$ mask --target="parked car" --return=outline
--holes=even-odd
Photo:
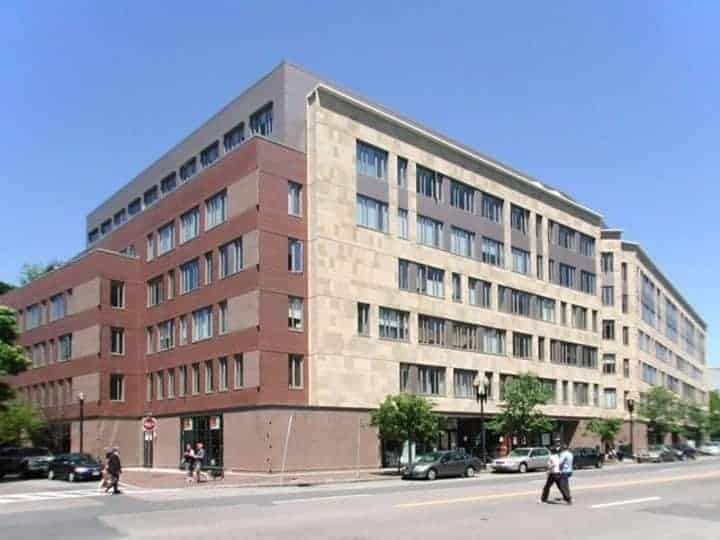
[[[52,459],[52,455],[47,448],[28,448],[6,447],[0,450],[0,478],[7,474],[18,474],[25,478],[35,475],[45,475],[48,470],[48,464]]]
[[[48,477],[51,480],[64,478],[70,482],[74,482],[80,480],[99,480],[101,476],[101,464],[89,454],[71,453],[56,456],[49,464]]]
[[[526,448],[518,448],[511,451],[507,456],[493,460],[491,466],[494,472],[510,471],[524,473],[531,470],[546,470],[549,464],[550,453],[547,448],[539,447],[528,447]]]
[[[711,441],[702,445],[697,449],[700,454],[712,456],[720,456],[720,443]]]
[[[647,448],[640,450],[637,455],[637,460],[639,463],[646,462],[652,462],[654,463],[675,461],[677,458],[675,452],[665,445],[652,445]]]
[[[672,446],[672,449],[679,460],[685,461],[689,459],[696,459],[697,450],[693,447],[687,444],[681,443]]]
[[[571,451],[573,455],[573,467],[577,469],[588,467],[602,468],[604,461],[604,455],[595,448],[587,447],[579,447],[577,448],[572,448]]]
[[[481,461],[473,456],[462,451],[454,450],[448,451],[432,452],[419,456],[417,460],[403,470],[403,478],[423,479],[434,480],[439,477],[462,476],[472,477],[482,466]]]

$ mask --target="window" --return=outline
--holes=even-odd
[[[475,234],[457,227],[451,227],[451,251],[455,254],[468,257],[472,257],[473,253],[473,246],[475,238]]]
[[[242,388],[244,383],[243,376],[244,359],[243,354],[235,354],[234,357],[234,388],[238,389]]]
[[[592,313],[592,331],[597,333],[598,329],[597,321],[598,319],[598,314],[597,310],[593,310]]]
[[[539,255],[538,255],[536,259],[536,275],[537,279],[541,280],[544,279],[543,268],[543,256]]]
[[[192,377],[191,386],[191,392],[195,395],[199,393],[200,389],[200,367],[199,363],[192,364],[192,369],[191,373]]]
[[[543,361],[545,360],[545,338],[543,337],[538,337],[538,360]]]
[[[146,352],[149,354],[156,352],[155,335],[154,327],[150,326],[146,328]]]
[[[104,235],[108,234],[111,231],[112,227],[112,220],[108,219],[101,224],[100,229],[101,234]]]
[[[72,334],[69,334],[58,337],[58,361],[63,361],[70,360],[72,356]]]
[[[558,230],[558,245],[569,250],[575,250],[576,235],[576,231],[570,228],[563,225],[557,224]]]
[[[186,345],[188,342],[188,323],[187,316],[184,315],[180,317],[179,322],[180,341],[180,345]]]
[[[239,272],[243,269],[244,259],[243,242],[241,237],[231,242],[224,245],[219,248],[219,277],[221,279]]]
[[[132,216],[140,212],[142,208],[142,203],[140,198],[135,199],[129,203],[128,208],[128,213],[131,217]]]
[[[538,247],[542,242],[542,225],[543,219],[541,215],[537,214],[536,215],[536,219],[535,230],[537,242]]]
[[[109,399],[112,401],[124,401],[124,376],[120,374],[110,374],[110,384]]]
[[[136,256],[136,251],[134,245],[130,245],[123,249],[118,252],[129,257],[131,257],[135,258]]]
[[[194,176],[197,170],[197,162],[195,156],[187,161],[180,167],[179,172],[180,178],[182,182],[186,182],[193,176]]]
[[[613,261],[614,261],[612,252],[602,252],[601,255],[601,271],[604,273],[613,273]]]
[[[40,318],[41,310],[39,304],[35,304],[26,308],[25,315],[25,325],[24,323],[25,330],[30,330],[35,328],[40,325]]]
[[[227,301],[223,301],[218,304],[219,316],[219,328],[218,333],[223,334],[227,333],[229,328],[228,313],[228,305]]]
[[[153,260],[155,255],[154,240],[154,234],[149,234],[146,238],[146,260],[149,261]]]
[[[475,390],[473,386],[474,379],[477,375],[477,371],[469,370],[455,369],[453,370],[454,384],[454,394],[456,398],[475,398]]]
[[[369,319],[369,304],[363,303],[357,303],[357,330],[359,335],[368,336],[370,332]]]
[[[164,375],[162,371],[158,371],[155,376],[156,400],[160,400],[164,399]]]
[[[642,274],[641,289],[642,319],[648,324],[654,327],[655,325],[655,288],[653,284],[644,273]]]
[[[116,308],[125,308],[125,298],[124,283],[117,281],[111,281],[110,294],[110,299],[111,307]]]
[[[456,273],[452,273],[452,297],[453,301],[458,302],[462,302],[462,295],[461,276]]]
[[[442,201],[442,176],[427,168],[417,165],[416,168],[416,192],[437,201]]]
[[[504,258],[503,254],[504,250],[503,243],[483,236],[482,241],[482,262],[496,266],[502,267]]]
[[[423,366],[418,366],[419,390],[419,394],[432,395],[445,395],[445,367]]]
[[[615,321],[611,320],[603,320],[603,339],[611,340],[615,339]]]
[[[580,405],[582,406],[589,405],[589,383],[574,382],[573,385],[573,403],[576,405]]]
[[[205,285],[209,285],[212,283],[213,275],[213,263],[212,254],[213,253],[209,252],[204,255],[204,268],[205,272],[204,281]]]
[[[602,366],[603,374],[613,375],[616,374],[616,358],[614,354],[603,354],[603,362]]]
[[[50,298],[50,321],[54,321],[59,319],[65,317],[67,309],[66,297],[64,293],[61,293]]]
[[[481,340],[480,342],[481,352],[489,354],[494,354],[505,355],[505,344],[506,332],[503,330],[487,327],[480,327],[481,333]]]
[[[593,369],[597,369],[597,349],[593,347],[589,347],[572,343],[552,339],[550,342],[550,359],[552,363],[588,368]]]
[[[205,201],[205,230],[208,230],[222,223],[226,220],[226,192],[217,194]]]
[[[174,270],[169,270],[167,276],[167,284],[166,295],[168,300],[173,299],[175,292],[175,274]]]
[[[158,186],[154,186],[146,191],[143,196],[144,206],[147,207],[155,203],[159,198]]]
[[[561,324],[565,326],[567,325],[567,303],[565,302],[561,302]]]
[[[418,215],[417,218],[417,239],[420,244],[422,244],[433,247],[442,248],[443,246],[443,223],[424,216]]]
[[[522,358],[529,359],[532,355],[532,337],[533,336],[516,332],[513,332],[513,356],[517,358]]]
[[[614,306],[614,286],[603,286],[601,289],[602,304],[606,306]]]
[[[528,231],[529,211],[525,209],[515,205],[511,205],[511,227],[516,230],[523,234],[527,235]]]
[[[287,186],[288,196],[288,215],[301,216],[302,214],[302,186],[299,184],[288,180]]]
[[[158,347],[159,351],[164,351],[170,349],[174,347],[174,320],[168,320],[158,324]]]
[[[623,359],[623,375],[626,379],[630,377],[630,360],[626,358],[627,359]]]
[[[296,389],[303,389],[303,356],[292,354],[288,356],[289,388]]]
[[[169,400],[175,397],[175,373],[174,369],[168,369],[167,373],[168,377],[167,384],[167,396]]]
[[[203,168],[207,167],[217,160],[219,156],[219,143],[220,142],[216,141],[201,151],[200,158],[201,164]]]
[[[357,194],[357,225],[382,232],[388,232],[388,204]]]
[[[176,173],[172,172],[164,178],[162,180],[160,185],[161,187],[161,191],[163,194],[167,194],[175,189],[177,185],[177,180]]]
[[[572,308],[572,313],[571,320],[573,328],[584,330],[587,330],[588,324],[588,313],[587,309],[582,307],[573,305]]]
[[[212,311],[210,307],[206,307],[195,311],[192,314],[192,341],[195,342],[212,337]]]
[[[603,393],[604,398],[603,403],[604,408],[609,409],[617,409],[617,403],[616,388],[604,388]]]
[[[580,291],[590,294],[595,294],[596,290],[596,278],[595,274],[582,270],[580,273]]]
[[[424,265],[417,265],[417,291],[422,294],[433,296],[440,298],[444,298],[444,270]]]
[[[228,374],[227,357],[221,357],[218,361],[218,390],[223,391],[227,390],[228,386]]]
[[[178,381],[179,385],[178,386],[178,395],[181,397],[185,396],[188,392],[188,384],[189,380],[187,376],[187,366],[180,366],[178,369],[178,377],[179,377]]]
[[[408,239],[408,211],[399,207],[397,216],[398,218],[398,225],[397,234],[398,238],[406,240]]]
[[[445,320],[439,318],[422,315],[418,315],[418,342],[422,344],[445,346],[446,341],[445,330]]]
[[[408,162],[405,158],[399,157],[397,159],[397,183],[398,187],[407,188],[407,174]]]
[[[303,248],[301,240],[290,238],[288,240],[288,271],[295,273],[301,273],[303,269]]]
[[[171,251],[175,246],[175,231],[174,222],[171,222],[162,227],[158,231],[158,256]]]
[[[559,284],[566,287],[570,288],[574,288],[575,284],[575,273],[576,269],[569,265],[563,263],[559,263],[558,267],[559,273]]]
[[[288,328],[294,330],[303,330],[303,299],[295,297],[288,297]]]
[[[212,360],[205,361],[205,393],[212,393],[214,390],[214,373]]]
[[[512,254],[512,270],[515,272],[527,275],[529,275],[530,271],[530,253],[524,250],[517,248],[511,248]]]
[[[127,214],[125,209],[124,208],[119,211],[115,213],[113,220],[115,226],[117,227],[121,225],[127,221]]]
[[[112,327],[111,330],[111,354],[124,355],[124,329],[120,328]]]
[[[244,141],[244,123],[240,123],[224,135],[223,140],[224,151],[228,152],[233,149]]]
[[[563,404],[568,404],[569,402],[569,382],[567,381],[563,381],[562,384],[562,396]]]
[[[98,228],[95,228],[88,233],[88,243],[93,243],[97,241],[100,237],[100,232]]]
[[[380,307],[379,312],[379,335],[381,338],[404,341],[409,340],[409,312]]]
[[[464,210],[470,213],[474,213],[475,209],[474,202],[474,194],[475,190],[471,187],[457,181],[451,179],[450,188],[450,205],[459,209]]]
[[[387,176],[387,160],[388,156],[387,152],[378,148],[363,142],[357,140],[356,147],[356,157],[357,173],[363,175],[373,177],[381,180],[385,180]]]
[[[163,296],[162,277],[159,277],[152,280],[147,283],[147,302],[148,308],[159,304],[163,302]]]
[[[181,294],[184,294],[196,289],[199,287],[199,259],[195,259],[180,266],[181,276]]]
[[[593,404],[596,408],[600,406],[599,399],[599,385],[597,384],[593,384]]]
[[[502,215],[503,201],[500,199],[486,193],[482,193],[482,199],[481,214],[484,218],[497,223],[502,223]]]
[[[579,235],[579,253],[584,256],[590,257],[594,257],[595,251],[595,240],[591,237],[581,233]]]
[[[402,290],[409,290],[409,262],[401,259],[398,262],[398,288]]]
[[[473,278],[468,278],[468,303],[472,305],[487,308],[491,308],[491,283],[486,281]]]
[[[184,243],[198,236],[199,232],[199,212],[198,208],[194,208],[181,216],[180,221],[180,243]]]
[[[622,330],[623,340],[623,345],[629,346],[629,327],[625,326],[624,326]]]
[[[273,127],[273,103],[268,103],[250,116],[250,128],[252,134],[258,134],[264,136],[268,136],[272,133]]]

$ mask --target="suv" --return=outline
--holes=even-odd
[[[47,448],[28,448],[6,447],[0,451],[0,478],[7,474],[19,474],[26,478],[36,474],[44,476],[48,470],[48,464],[52,460],[52,456]]]
[[[573,455],[573,467],[577,469],[589,467],[601,468],[603,465],[604,457],[597,449],[589,447],[580,447],[576,448],[572,448],[571,451]]]

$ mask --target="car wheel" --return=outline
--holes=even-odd
[[[68,472],[67,480],[72,483],[75,482],[76,479],[75,474],[74,472],[70,472],[69,474]]]
[[[53,470],[49,470],[48,473],[48,480],[53,480],[55,479],[55,475]]]
[[[528,467],[526,463],[525,464],[524,462],[520,464],[518,470],[519,472],[524,474],[525,473],[528,471]]]
[[[468,477],[474,477],[476,472],[474,467],[472,466],[468,466],[465,471],[465,476]]]
[[[437,473],[435,469],[429,469],[426,476],[427,480],[434,481],[437,477]]]
[[[595,465],[596,468],[599,469],[603,467],[603,462],[602,460],[598,460]]]

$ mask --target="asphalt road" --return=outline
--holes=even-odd
[[[38,480],[0,483],[0,535],[3,539],[66,538],[166,538],[318,539],[494,539],[667,539],[679,540],[720,539],[720,460],[708,459],[687,463],[630,465],[575,472],[571,482],[575,504],[568,506],[552,499],[560,494],[554,491],[549,505],[538,503],[545,473],[489,475],[468,479],[405,482],[397,480],[346,485],[281,488],[194,488],[166,490],[145,490],[127,487],[123,496],[98,495],[93,484],[71,484]]]

